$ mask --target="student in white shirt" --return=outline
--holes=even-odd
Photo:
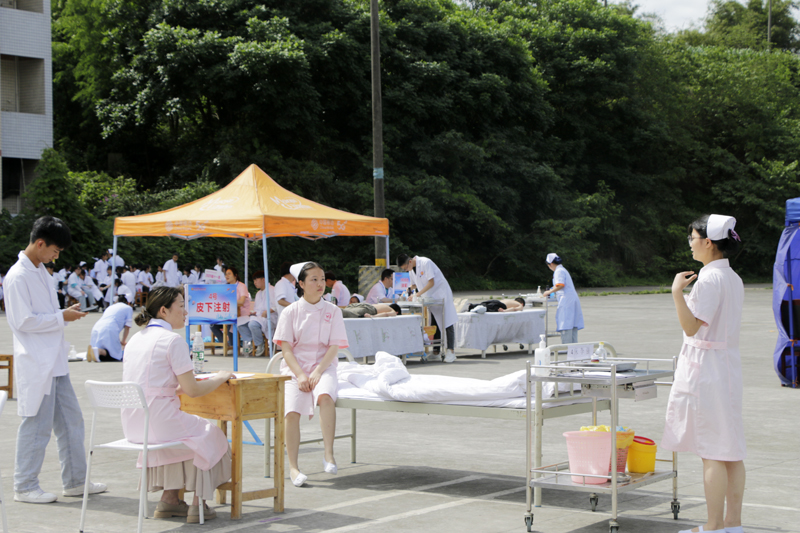
[[[105,272],[100,275],[98,279],[98,287],[104,294],[108,287],[110,287],[112,280],[112,270],[111,266],[108,266],[105,271]]]
[[[79,301],[81,311],[86,312],[90,311],[96,308],[93,294],[91,292],[87,293],[83,288],[84,283],[80,276],[83,267],[75,266],[67,281],[67,293],[73,298]]]
[[[197,284],[205,284],[205,276],[199,264],[196,264],[190,276],[194,280],[190,283]]]
[[[176,287],[181,285],[181,275],[177,263],[179,257],[177,253],[174,253],[171,259],[166,262],[163,267],[164,275],[164,285],[169,286]]]
[[[126,270],[124,270],[120,276],[122,282],[131,292],[135,294],[137,290],[137,281],[136,276],[133,271],[133,267],[132,265]]]
[[[152,274],[150,273],[151,267],[148,263],[144,265],[143,264],[141,270],[139,273],[137,283],[137,289],[144,293],[148,293],[150,290],[154,282]]]
[[[63,496],[82,496],[86,473],[83,415],[70,379],[67,358],[68,346],[64,334],[65,324],[86,316],[76,305],[62,311],[58,307],[58,302],[51,278],[44,265],[58,258],[60,252],[71,245],[72,240],[68,226],[57,218],[46,216],[38,219],[34,224],[29,243],[25,250],[20,252],[18,261],[9,271],[4,283],[8,323],[14,337],[15,372],[19,383],[17,404],[18,414],[22,419],[17,435],[14,479],[15,501],[30,503],[49,503],[57,500],[57,495],[41,490],[38,477],[42,467],[51,433],[55,433],[60,458]],[[89,493],[104,492],[107,487],[103,484],[90,482]]]
[[[216,265],[212,268],[215,270],[219,272],[224,272],[224,263],[221,257],[217,255],[216,260]]]
[[[381,303],[388,303],[393,301],[393,281],[394,271],[391,269],[384,269],[381,274],[381,278],[371,289],[367,295],[366,299],[366,303],[372,304]]]
[[[52,282],[52,285],[56,293],[59,303],[59,308],[62,309],[65,307],[65,292],[62,288],[62,280],[59,274],[54,271],[55,267],[54,263],[47,263],[46,267],[48,274],[50,274]]]
[[[330,295],[336,299],[336,305],[343,308],[350,304],[351,293],[343,283],[342,281],[338,279],[335,273],[329,271],[325,273],[325,280],[326,286],[331,290]]]
[[[118,300],[118,297],[123,297],[131,305],[134,301],[135,293],[134,293],[124,284],[123,284],[119,278],[114,280],[115,287],[114,294],[115,300]],[[107,303],[111,303],[111,288],[110,286],[105,295],[104,298]]]
[[[278,315],[276,319],[279,318],[284,309],[293,303],[298,299],[294,284],[295,279],[290,270],[291,264],[285,261],[281,266],[281,277],[275,285],[275,297],[277,305],[276,309]]]
[[[124,259],[119,256],[120,255],[113,256],[113,249],[107,249],[110,256],[108,260],[110,266],[115,267],[113,268],[120,267],[124,267],[125,263]]]
[[[105,274],[109,265],[108,260],[110,255],[105,249],[102,253],[100,258],[96,260],[95,264],[92,272],[93,276],[99,283]]]
[[[265,286],[266,282],[263,270],[258,270],[252,274],[252,280],[258,291],[255,297],[253,310],[250,314],[250,321],[247,325],[250,329],[256,345],[256,356],[262,356],[265,352],[265,344],[261,335],[268,336],[274,333],[277,322],[277,317],[274,287],[270,283],[269,288],[269,305],[270,311],[269,316],[271,327],[268,331],[267,324],[267,291],[265,291]]]
[[[86,271],[82,270],[79,276],[82,282],[82,289],[86,294],[91,296],[90,300],[94,302],[92,305],[96,304],[101,312],[103,308],[103,295],[96,285],[91,277],[87,275]]]
[[[164,277],[164,272],[161,266],[157,266],[158,271],[157,272],[155,277],[155,281],[152,287],[153,288],[160,286],[165,286]]]

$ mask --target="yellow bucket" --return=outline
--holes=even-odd
[[[653,440],[642,437],[635,437],[629,449],[627,461],[628,471],[632,473],[646,473],[655,471],[655,463],[657,446]]]

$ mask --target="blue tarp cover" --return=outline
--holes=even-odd
[[[773,309],[778,330],[778,338],[773,358],[775,370],[783,384],[788,386],[799,387],[798,375],[800,369],[800,226],[796,223],[785,228],[780,239],[773,271]]]
[[[795,224],[800,222],[800,198],[794,198],[786,201],[786,210],[785,225],[789,226],[794,223]]]

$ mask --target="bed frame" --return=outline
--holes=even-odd
[[[349,433],[335,435],[334,439],[350,439],[350,454],[351,464],[356,462],[357,410],[362,410],[455,416],[478,418],[517,420],[526,421],[526,408],[487,407],[431,403],[367,400],[338,398],[335,404],[337,408],[350,408],[351,429]],[[576,391],[558,394],[547,402],[551,406],[544,409],[540,418],[531,422],[535,426],[542,426],[545,419],[591,413],[593,417],[593,426],[597,424],[597,411],[610,410],[610,400],[593,398],[582,403],[569,403],[579,399],[589,399]],[[276,353],[267,366],[266,373],[280,374],[279,366],[282,358],[280,353]],[[272,446],[264,444],[264,477],[270,477],[270,463]],[[271,443],[271,420],[266,418],[265,443]],[[300,445],[322,442],[321,438],[300,441]],[[348,361],[356,362],[348,351],[342,350]],[[565,405],[552,405],[560,402]]]

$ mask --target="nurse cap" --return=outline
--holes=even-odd
[[[351,295],[357,298],[360,304],[364,302],[364,298],[362,295],[355,293]]]
[[[723,240],[728,238],[730,236],[737,240],[740,240],[734,229],[737,220],[733,217],[715,214],[711,214],[708,219],[706,231],[707,237],[713,241]]]
[[[113,255],[113,250],[114,249],[110,248],[106,251],[111,255]]]
[[[560,259],[558,255],[555,253],[549,253],[546,257],[546,263],[549,264],[553,263],[554,260]]]
[[[293,264],[290,268],[290,272],[295,279],[298,279],[301,271],[303,267],[308,262],[300,262],[302,263]]]

